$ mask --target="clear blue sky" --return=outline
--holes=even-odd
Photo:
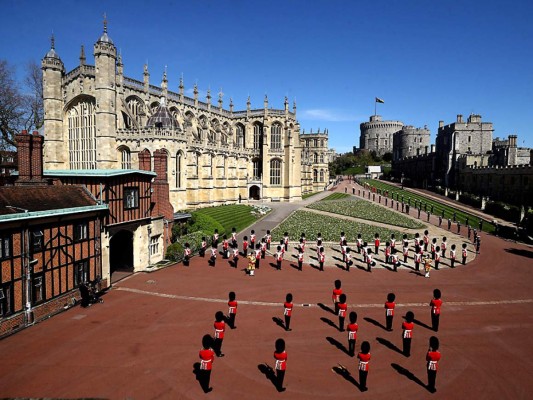
[[[426,125],[431,129],[433,143],[439,120],[449,123],[455,121],[457,114],[481,113],[484,121],[494,122],[494,138],[517,133],[520,146],[533,147],[533,2],[525,0],[507,2],[491,0],[448,0],[444,1],[410,0],[351,1],[347,0],[179,0],[153,1],[144,0],[79,2],[72,0],[0,0],[2,18],[0,28],[0,56],[15,65],[20,76],[28,60],[40,61],[50,47],[50,34],[55,33],[56,49],[68,71],[77,66],[80,46],[85,45],[88,63],[93,64],[92,47],[102,32],[102,15],[107,12],[109,35],[122,53],[126,76],[141,80],[144,63],[148,62],[152,84],[159,85],[166,65],[170,90],[177,91],[182,73],[187,91],[197,82],[202,96],[210,86],[214,103],[221,87],[227,108],[231,96],[237,109],[244,109],[247,97],[251,96],[252,108],[261,108],[266,93],[273,108],[282,108],[284,95],[297,102],[297,116],[304,131],[329,128],[330,146],[342,153],[359,144],[359,125],[374,113],[375,96],[385,99],[385,104],[378,104],[378,112],[384,119],[397,120],[419,127]]]

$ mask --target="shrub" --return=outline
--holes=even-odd
[[[518,207],[510,205],[500,202],[488,202],[485,208],[485,212],[491,214],[507,221],[514,222],[518,222],[520,215],[520,210]]]
[[[192,216],[188,230],[190,232],[202,232],[204,236],[210,237],[214,232],[217,228],[220,235],[224,234],[224,227],[212,217],[205,214],[194,212]]]
[[[184,244],[189,242],[192,254],[196,254],[201,246],[202,238],[205,234],[200,231],[181,236],[176,242],[167,247],[166,258],[172,261],[178,262],[182,261],[184,252]]]

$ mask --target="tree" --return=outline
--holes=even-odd
[[[4,149],[16,146],[14,135],[24,129],[28,130],[39,129],[43,123],[43,105],[42,72],[35,62],[28,63],[27,68],[27,74],[24,83],[24,88],[22,88],[15,78],[15,69],[5,60],[0,60],[0,141],[0,148]]]

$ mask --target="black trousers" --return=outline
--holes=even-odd
[[[260,259],[256,258],[255,264],[255,268],[258,269],[259,269],[260,265]]]
[[[359,370],[359,383],[362,390],[367,389],[366,382],[367,384],[367,381],[368,371]]]
[[[281,260],[277,260],[277,269],[280,270],[281,270],[281,262],[282,264]]]
[[[344,329],[345,317],[340,317],[339,315],[339,329],[340,331],[344,331]]]
[[[283,389],[283,383],[285,374],[285,370],[276,370],[277,389],[278,391],[282,391]]]
[[[393,316],[386,315],[386,329],[390,331],[391,329],[392,331],[393,317]]]
[[[229,314],[228,324],[232,330],[233,329],[235,328],[235,318],[236,314],[232,313]]]
[[[325,263],[321,262],[319,264],[319,270],[322,271],[323,271],[323,268],[324,264]]]
[[[408,357],[410,356],[411,344],[411,338],[403,338],[403,354]]]
[[[290,323],[291,317],[286,315],[285,316],[285,330],[289,330],[290,328]]]
[[[298,261],[298,269],[301,270],[302,270],[303,262],[302,261]]]
[[[210,386],[209,388],[210,380],[211,370],[205,370],[199,369],[198,379],[201,387],[204,392],[206,393],[210,391]]]
[[[213,346],[213,350],[214,350],[216,355],[219,356],[222,354],[221,350],[223,339],[217,338],[215,338],[214,341]]]
[[[439,324],[440,314],[434,314],[432,311],[431,314],[432,327],[435,332],[438,332],[439,326]]]
[[[427,372],[428,378],[428,385],[427,387],[429,391],[433,392],[436,390],[435,387],[437,371],[435,370],[429,370],[428,368]]]
[[[355,354],[355,350],[356,340],[354,339],[349,339],[348,342],[348,349],[349,355],[353,357]]]

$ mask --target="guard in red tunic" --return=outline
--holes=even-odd
[[[390,241],[391,250],[391,254],[395,254],[396,252],[396,242],[395,235],[393,234],[391,234]]]
[[[222,344],[224,338],[225,326],[224,315],[222,311],[218,311],[215,315],[214,330],[215,328],[214,337],[214,344],[213,348],[217,357],[223,357],[224,353],[221,352]]]
[[[291,331],[290,324],[292,313],[293,305],[292,300],[293,302],[293,297],[291,293],[286,294],[286,300],[284,304],[284,309],[285,329],[287,331]]]
[[[445,238],[444,236],[441,243],[441,249],[442,253],[441,256],[442,258],[446,258],[447,240],[446,236]]]
[[[231,237],[231,241],[232,249],[236,244],[237,246],[237,234],[236,229],[234,226],[232,229]]]
[[[339,245],[341,248],[341,253],[344,254],[343,251],[342,247],[345,241],[346,241],[345,233],[343,230],[340,234],[340,238]]]
[[[208,393],[212,391],[212,387],[209,386],[210,382],[210,378],[212,367],[214,360],[215,353],[212,348],[213,342],[212,337],[208,334],[202,338],[202,348],[199,353],[200,363],[198,374],[198,379],[202,389],[204,393]]]
[[[361,352],[359,352],[357,357],[359,360],[358,366],[359,374],[359,383],[361,391],[368,391],[367,384],[367,379],[369,368],[369,362],[371,357],[370,352],[370,345],[368,341],[364,341],[361,345]]]
[[[415,271],[419,271],[420,267],[420,264],[422,260],[422,256],[420,252],[419,251],[415,251],[414,256]]]
[[[286,369],[287,357],[287,353],[285,350],[285,341],[280,338],[276,340],[275,345],[274,360],[275,358],[276,383],[276,387],[278,392],[282,392],[287,389],[283,387],[283,383]]]
[[[202,238],[201,246],[199,250],[199,254],[201,258],[205,257],[205,255],[207,248],[207,243],[206,238],[204,235]]]
[[[370,272],[371,272],[372,265],[373,266],[375,266],[375,262],[373,260],[372,251],[373,250],[369,249],[367,251],[366,261],[367,265],[367,271]]]
[[[350,323],[347,325],[348,339],[348,349],[349,355],[353,357],[355,354],[355,348],[357,337],[358,326],[357,321],[357,314],[355,311],[351,311],[349,315],[349,319]]]
[[[304,256],[304,252],[303,248],[300,248],[299,247],[297,256],[298,260],[298,270],[301,271],[302,271],[303,265]]]
[[[338,315],[338,304],[340,301],[340,296],[341,296],[343,292],[341,288],[341,280],[335,280],[334,284],[334,288],[332,294],[332,300],[334,305],[335,315]]]
[[[188,267],[190,263],[190,259],[192,252],[190,248],[190,244],[189,243],[185,243],[183,260],[183,264]]]
[[[339,297],[338,309],[339,325],[339,331],[343,332],[345,330],[344,327],[345,319],[347,311],[346,295],[342,293]]]
[[[267,247],[266,238],[263,237],[261,240],[261,259],[265,259]]]
[[[391,259],[391,249],[390,242],[387,241],[385,245],[385,263],[388,264],[390,263]]]
[[[343,262],[346,262],[346,252],[348,248],[347,241],[345,240],[343,240],[341,244],[341,250],[342,258]]]
[[[236,296],[235,292],[231,291],[233,292],[229,292],[228,311],[228,324],[231,329],[236,329],[235,322],[238,304],[236,300]]]
[[[392,331],[393,320],[394,316],[395,302],[395,294],[390,292],[387,296],[387,300],[384,307],[386,312],[385,314],[386,318],[386,330],[388,331]]]
[[[323,241],[322,236],[320,232],[317,235],[316,239],[316,243],[317,251],[318,253],[318,249],[322,244],[322,239]]]
[[[270,250],[271,243],[272,239],[271,232],[272,231],[268,230],[266,232],[266,240],[267,250]]]
[[[325,253],[324,247],[320,247],[319,249],[319,253],[318,257],[319,261],[319,269],[320,271],[324,271]]]
[[[281,244],[277,246],[277,251],[275,255],[277,264],[277,270],[281,270],[282,263],[283,257],[283,253]]]
[[[467,244],[465,243],[463,243],[462,248],[462,264],[464,265],[466,264],[467,256]]]
[[[431,259],[434,260],[435,260],[435,255],[437,250],[435,249],[438,247],[437,244],[437,239],[435,238],[433,238],[431,244]]]
[[[439,270],[438,269],[440,261],[440,247],[438,246],[436,246],[435,256],[434,263],[435,261],[434,266],[435,270]]]
[[[233,245],[233,258],[234,268],[237,268],[238,265],[239,255],[238,245],[236,241]]]
[[[209,265],[213,266],[214,267],[216,263],[217,253],[217,248],[214,246],[212,246],[211,249],[211,256],[209,261]]]
[[[255,249],[256,236],[255,231],[256,230],[251,230],[250,239],[250,243],[251,249]]]
[[[351,248],[347,247],[344,259],[345,259],[345,266],[346,271],[350,272],[350,267],[353,263],[351,255],[350,249]]]
[[[359,253],[360,255],[363,244],[362,235],[358,233],[356,241],[358,253]]]
[[[441,359],[441,355],[439,351],[439,341],[437,337],[433,336],[429,338],[429,347],[428,351],[426,355],[427,368],[428,382],[427,389],[432,393],[436,392],[435,382],[436,384],[436,377],[438,369],[438,363]]]
[[[227,238],[227,235],[224,235],[223,238],[222,247],[223,255],[223,259],[228,259],[229,257],[229,242]]]
[[[409,248],[409,242],[407,238],[407,235],[404,235],[403,238],[403,249],[404,263],[407,263]]]
[[[288,232],[284,232],[284,239],[283,237],[284,249],[286,251],[288,251],[289,237],[289,236]]]
[[[219,236],[218,229],[215,229],[212,238],[212,247],[218,248],[218,244]]]
[[[258,269],[260,268],[261,250],[261,244],[259,243],[257,243],[255,247],[255,251],[256,263],[255,268]]]
[[[403,353],[406,357],[410,357],[411,344],[412,336],[412,331],[414,327],[414,314],[412,311],[408,311],[405,316],[405,320],[402,324]]]
[[[428,251],[429,239],[429,234],[428,230],[425,230],[424,232],[423,243],[424,247],[424,251],[426,252]]]
[[[433,294],[433,298],[430,302],[432,327],[435,332],[438,332],[439,326],[439,322],[441,311],[442,302],[441,297],[441,291],[438,289],[434,289]]]
[[[374,253],[377,255],[379,253],[380,239],[379,234],[377,233],[375,234],[374,245],[375,249]]]
[[[248,245],[249,245],[248,241],[248,237],[246,236],[244,236],[243,239],[243,256],[246,257],[248,256]]]
[[[453,268],[454,268],[455,261],[456,259],[456,245],[454,244],[452,244],[450,252],[450,267]]]

